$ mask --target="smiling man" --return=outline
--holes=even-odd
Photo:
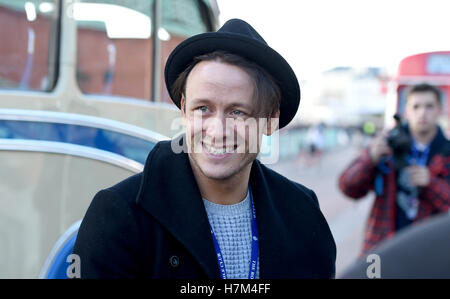
[[[98,193],[93,200],[81,224],[74,250],[81,258],[81,278],[333,278],[335,273],[336,247],[328,225],[320,210],[317,198],[313,191],[274,172],[258,161],[262,135],[270,135],[290,122],[296,113],[300,102],[300,91],[297,78],[287,62],[263,40],[261,36],[247,23],[237,18],[224,24],[218,31],[194,36],[181,43],[168,58],[165,69],[165,79],[171,98],[180,109],[186,133],[172,140],[158,143],[149,155],[143,172]]]

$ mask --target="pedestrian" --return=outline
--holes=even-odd
[[[442,110],[442,105],[440,99],[440,92],[436,87],[426,84],[420,84],[411,87],[407,93],[405,110],[406,124],[400,124],[391,131],[380,134],[374,138],[369,147],[344,170],[339,179],[339,187],[348,196],[354,199],[359,199],[363,197],[371,190],[375,191],[376,197],[367,223],[363,248],[363,253],[367,253],[380,242],[395,235],[399,231],[411,224],[435,214],[448,211],[450,206],[450,143],[445,137],[437,122]]]
[[[316,125],[309,128],[307,138],[308,138],[309,150],[307,161],[308,161],[309,166],[321,161],[322,156],[325,149],[326,139],[325,132],[326,128],[324,123],[320,123]]]
[[[292,120],[299,106],[300,90],[296,76],[287,62],[247,23],[237,18],[225,23],[218,31],[196,35],[184,41],[170,54],[165,67],[165,82],[172,100],[180,110],[186,133],[170,141],[159,142],[150,153],[142,172],[96,194],[81,224],[73,253],[80,256],[81,278],[265,278],[333,278],[335,273],[336,246],[328,225],[320,210],[318,199],[313,191],[298,183],[293,182],[264,166],[257,158],[260,144],[251,141],[259,140],[263,133],[269,136]],[[254,128],[252,120],[266,120],[265,126]]]

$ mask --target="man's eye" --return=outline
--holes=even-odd
[[[205,106],[201,106],[195,109],[198,110],[203,113],[206,112],[207,112],[208,108]]]
[[[244,116],[245,114],[245,113],[239,110],[233,110],[232,113],[232,115],[237,116]]]

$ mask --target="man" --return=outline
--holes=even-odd
[[[367,253],[380,242],[393,235],[404,227],[435,214],[448,211],[450,206],[450,145],[437,124],[437,121],[442,109],[439,89],[425,83],[411,87],[407,95],[405,114],[407,125],[403,127],[409,142],[403,166],[393,167],[401,164],[401,157],[396,156],[387,140],[388,132],[376,136],[370,145],[342,174],[339,179],[339,187],[348,196],[355,199],[363,198],[370,190],[376,191],[376,196],[367,225],[363,247],[363,253]]]
[[[143,172],[129,178],[110,188],[100,191],[93,200],[81,224],[74,250],[80,257],[82,278],[313,278],[334,278],[336,250],[335,244],[327,223],[320,211],[317,198],[313,191],[289,180],[269,169],[256,160],[260,145],[258,141],[263,133],[270,135],[277,129],[276,122],[267,121],[267,125],[255,127],[251,125],[253,119],[279,119],[279,126],[283,127],[292,120],[298,108],[300,97],[298,82],[291,68],[281,56],[267,45],[260,35],[249,24],[234,18],[216,32],[197,35],[182,42],[171,54],[166,63],[165,78],[171,98],[180,109],[186,133],[173,140],[158,143],[149,155]]]

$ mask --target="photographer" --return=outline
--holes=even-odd
[[[362,198],[371,190],[375,191],[376,197],[367,224],[362,253],[366,253],[381,241],[392,236],[401,229],[417,221],[442,212],[448,211],[450,206],[450,143],[445,137],[437,124],[437,120],[442,110],[439,90],[433,86],[425,84],[421,84],[412,87],[408,92],[405,113],[407,124],[403,125],[397,117],[397,127],[375,137],[367,149],[344,170],[339,179],[339,188],[348,196],[354,199]]]

